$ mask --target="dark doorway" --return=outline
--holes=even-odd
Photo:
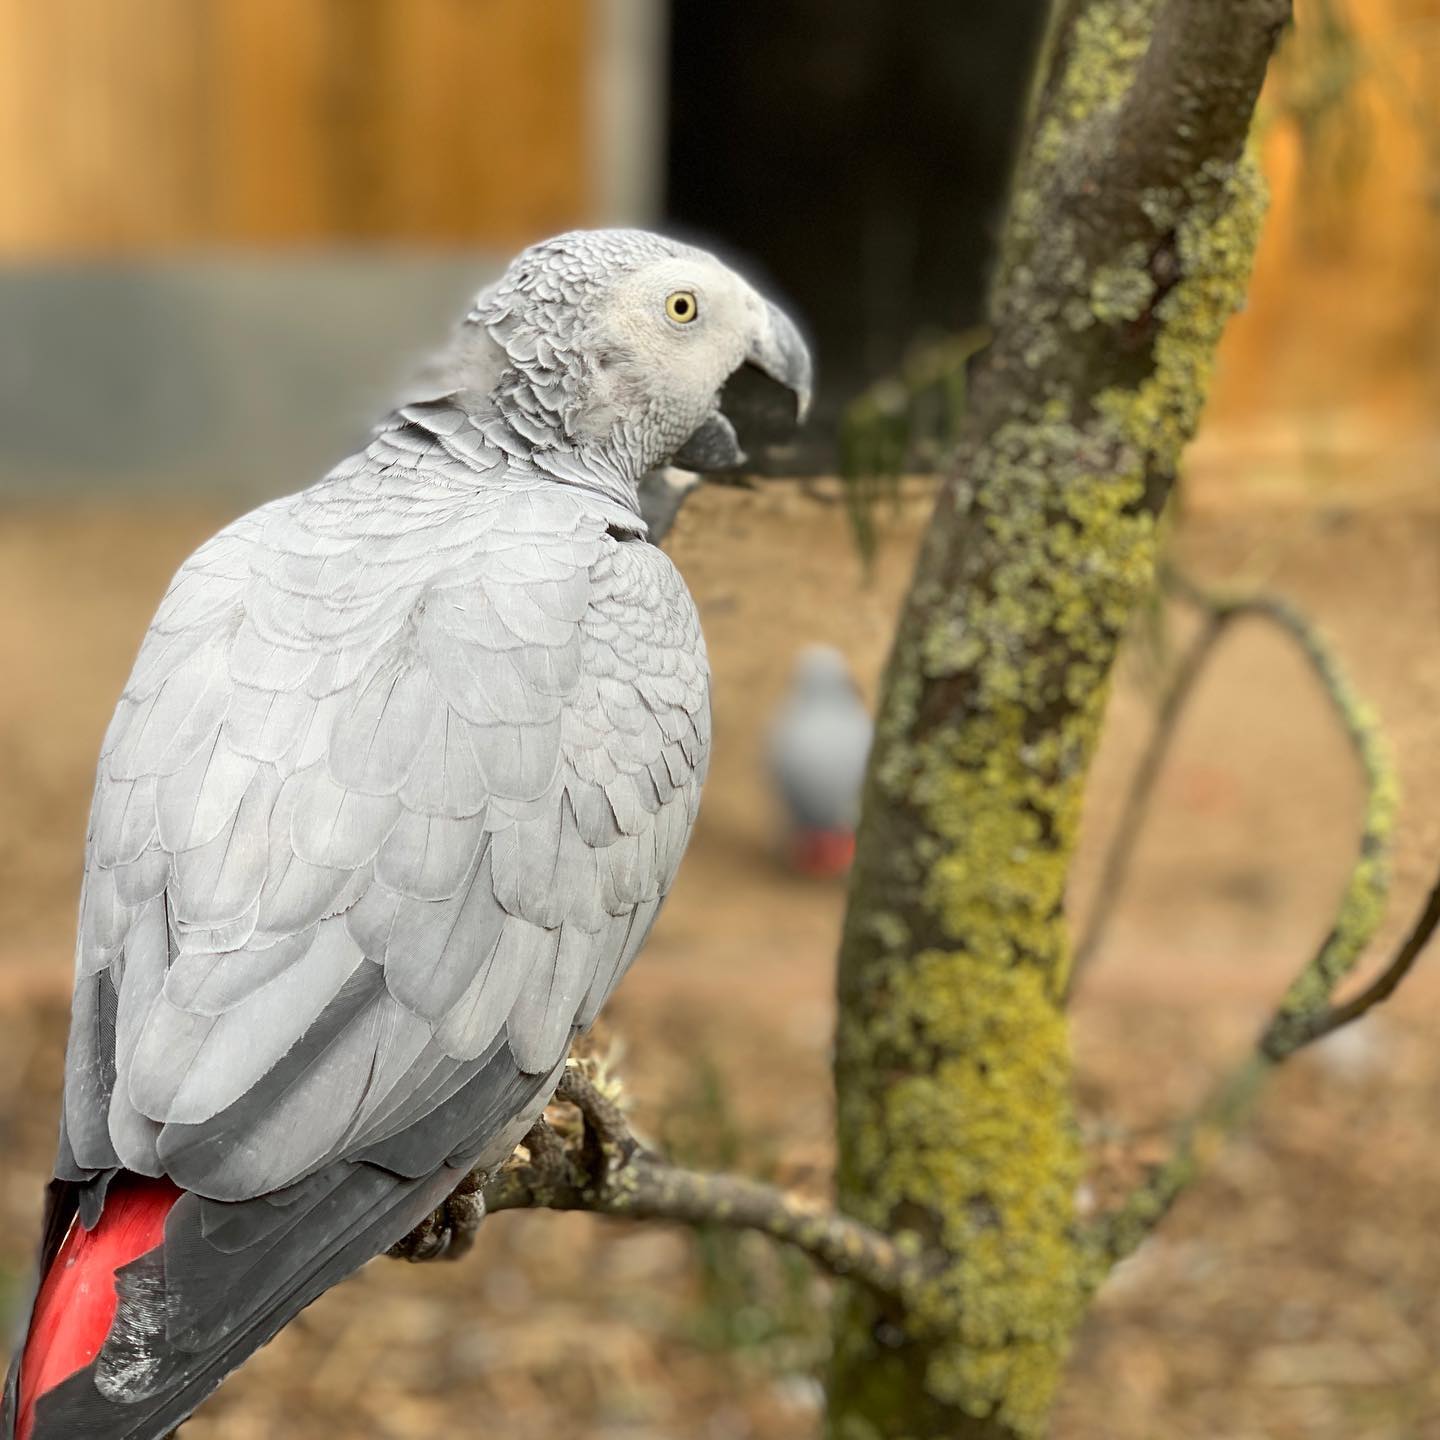
[[[1043,22],[1044,0],[1011,0],[1002,4],[958,0],[671,0],[667,211],[672,227],[758,259],[764,277],[794,304],[811,329],[821,370],[821,423],[865,382],[892,367],[916,335],[964,327],[978,320],[1034,48]]]

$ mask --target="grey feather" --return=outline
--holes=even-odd
[[[155,820],[147,830],[147,839],[158,830],[159,841],[169,853],[193,849],[214,840],[234,816],[256,776],[260,761],[234,751],[218,726],[182,770],[134,785],[149,783]]]
[[[205,1017],[219,1016],[239,1004],[307,955],[315,941],[315,926],[263,943],[254,939],[242,948],[223,951],[202,951],[174,956],[164,977],[164,993],[171,1004],[181,1010]]]
[[[506,923],[506,913],[494,894],[487,862],[482,864],[472,884],[446,901],[430,902],[398,897],[385,928],[383,952],[389,989],[403,1005],[437,1026],[456,1008],[472,979],[489,969]],[[352,922],[370,954],[375,953],[380,931],[365,931]],[[357,905],[355,915],[358,922],[362,912]]]
[[[405,809],[384,840],[375,862],[375,879],[389,889],[414,900],[435,901],[453,898],[467,879],[486,835],[473,818],[454,818]]]
[[[534,973],[553,966],[560,931],[545,928],[509,914],[503,918],[498,941],[484,959],[470,983],[448,1011],[435,1036],[446,1053],[461,1061],[479,1057],[505,1025],[528,979]],[[512,1032],[510,1038],[512,1054],[515,1049],[516,1037]],[[519,1066],[537,1074],[536,1067]]]

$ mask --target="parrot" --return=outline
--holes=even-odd
[[[425,1225],[455,1239],[457,1184],[504,1162],[550,1101],[574,1037],[590,1025],[643,943],[674,878],[696,816],[710,748],[709,671],[696,609],[678,570],[648,538],[636,486],[670,464],[731,463],[739,448],[720,399],[727,377],[749,365],[775,381],[803,420],[813,387],[810,351],[790,315],[710,253],[643,230],[574,231],[525,249],[467,310],[444,382],[394,408],[359,451],[310,488],[260,506],[198,547],[166,590],[103,740],[86,844],[58,1155],[46,1196],[37,1290],[5,1385],[0,1440],[162,1440],[224,1379],[319,1294]]]
[[[832,647],[816,645],[802,651],[795,664],[791,686],[771,726],[768,755],[771,775],[789,826],[789,863],[802,874],[820,877],[845,873],[853,858],[862,787],[874,728],[842,654]]]

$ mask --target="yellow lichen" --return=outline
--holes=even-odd
[[[940,1218],[943,1247],[959,1257],[956,1267],[938,1276],[919,1301],[919,1320],[940,1322],[958,1307],[960,1326],[950,1343],[936,1346],[928,1378],[934,1393],[975,1414],[997,1411],[1021,1432],[1033,1427],[1045,1413],[1056,1377],[1054,1357],[1074,1325],[1081,1293],[1070,1236],[1081,1157],[1070,1112],[1068,1035],[1042,970],[998,963],[978,944],[975,952],[925,952],[896,981],[889,1018],[877,1038],[885,1045],[912,1044],[948,1057],[931,1073],[911,1075],[885,1093],[878,1119],[890,1157],[875,1204],[886,1213],[902,1202],[931,1208]]]
[[[1155,295],[1156,283],[1147,266],[1148,259],[1143,246],[1133,245],[1117,262],[1099,267],[1090,281],[1088,316],[1099,323],[1112,324],[1141,318]]]

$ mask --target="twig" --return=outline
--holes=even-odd
[[[1357,965],[1383,919],[1390,881],[1389,859],[1398,799],[1398,786],[1389,749],[1373,711],[1356,695],[1335,653],[1314,625],[1290,603],[1273,596],[1228,597],[1206,594],[1180,576],[1170,577],[1177,594],[1220,614],[1261,616],[1283,628],[1295,639],[1330,700],[1355,753],[1367,791],[1357,858],[1328,935],[1285,993],[1260,1042],[1262,1053],[1280,1060],[1304,1043],[1307,1029],[1326,1011],[1336,986]]]
[[[1355,1021],[1393,994],[1440,928],[1440,879],[1439,875],[1412,928],[1380,975],[1352,1000],[1320,1011],[1294,1047],[1283,1055],[1269,1054],[1259,1047],[1215,1088],[1199,1111],[1182,1127],[1171,1156],[1140,1185],[1120,1208],[1100,1221],[1096,1232],[1097,1280],[1118,1260],[1133,1252],[1164,1216],[1180,1194],[1206,1166],[1221,1144],[1246,1120],[1268,1074],[1296,1050]]]
[[[1411,930],[1383,971],[1358,994],[1348,1001],[1327,1008],[1311,1017],[1308,1025],[1293,1027],[1291,1034],[1298,1042],[1293,1048],[1318,1040],[1361,1018],[1392,995],[1406,977],[1440,926],[1440,876],[1437,880]]]
[[[1289,603],[1274,597],[1213,595],[1172,572],[1164,580],[1180,598],[1203,609],[1212,625],[1220,627],[1239,616],[1261,616],[1281,626],[1295,638],[1330,699],[1360,762],[1367,793],[1359,853],[1327,936],[1287,990],[1249,1056],[1217,1085],[1197,1111],[1180,1127],[1171,1156],[1141,1184],[1118,1210],[1100,1220],[1095,1228],[1096,1280],[1141,1243],[1210,1159],[1220,1143],[1246,1119],[1268,1073],[1300,1048],[1367,1013],[1394,992],[1440,924],[1440,879],[1405,942],[1375,981],[1354,999],[1336,1007],[1330,1001],[1336,987],[1361,959],[1382,919],[1389,886],[1389,850],[1395,815],[1397,786],[1390,758],[1375,717],[1353,692],[1333,652],[1312,624]]]
[[[1202,1105],[1179,1128],[1170,1156],[1147,1176],[1117,1209],[1099,1218],[1092,1230],[1092,1283],[1097,1285],[1119,1261],[1134,1252],[1164,1218],[1180,1195],[1207,1167],[1224,1142],[1243,1124],[1274,1062],[1256,1052],[1249,1055],[1215,1087]]]
[[[1130,788],[1105,861],[1085,929],[1076,946],[1067,992],[1072,994],[1082,973],[1089,967],[1104,940],[1118,900],[1124,888],[1157,781],[1167,760],[1180,717],[1231,617],[1210,612],[1181,659],[1159,705],[1149,741],[1131,779]]]
[[[1397,795],[1392,765],[1375,717],[1354,693],[1333,650],[1314,625],[1294,606],[1277,596],[1249,594],[1233,595],[1207,591],[1168,566],[1160,575],[1161,587],[1202,613],[1202,627],[1183,658],[1161,704],[1145,754],[1135,772],[1102,874],[1087,928],[1076,946],[1070,989],[1097,955],[1132,863],[1141,828],[1181,716],[1204,669],[1230,625],[1243,618],[1265,619],[1293,637],[1321,684],[1358,756],[1367,786],[1367,808],[1360,844],[1360,857],[1331,935],[1283,1001],[1274,1023],[1282,1026],[1314,1000],[1308,989],[1312,972],[1323,977],[1324,1001],[1359,958],[1379,922],[1388,888],[1388,849]]]
[[[632,1219],[656,1219],[755,1230],[801,1249],[832,1275],[860,1280],[885,1295],[903,1295],[922,1272],[921,1262],[899,1242],[860,1223],[816,1207],[771,1186],[734,1176],[700,1173],[675,1166],[646,1149],[633,1134],[620,1107],[573,1064],[565,1072],[555,1098],[575,1106],[585,1121],[580,1139],[564,1145],[544,1121],[525,1142],[529,1158],[510,1165],[485,1182],[482,1191],[487,1213],[527,1208],[579,1211]]]

